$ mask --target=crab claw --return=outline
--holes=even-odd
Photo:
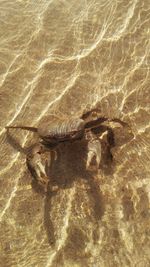
[[[101,144],[99,139],[97,138],[96,137],[93,133],[90,133],[89,137],[88,135],[88,153],[87,158],[86,169],[90,169],[89,168],[93,161],[95,159],[97,167],[99,168],[100,163],[101,159]]]
[[[48,153],[46,153],[46,152],[43,145],[41,144],[37,144],[33,146],[28,153],[27,156],[26,160],[28,168],[30,171],[32,175],[37,181],[37,182],[45,188],[47,187],[49,179],[48,177],[47,170],[50,166],[51,162],[50,152]]]

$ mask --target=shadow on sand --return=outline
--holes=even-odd
[[[49,175],[49,180],[48,185],[47,192],[44,192],[43,188],[37,184],[36,180],[32,179],[32,188],[40,194],[44,194],[44,224],[47,235],[48,241],[50,246],[54,246],[56,242],[55,235],[55,230],[51,218],[51,212],[52,198],[56,195],[58,190],[69,188],[73,186],[74,181],[83,179],[87,184],[87,192],[92,201],[93,213],[96,222],[97,221],[101,220],[105,210],[102,194],[97,179],[95,179],[97,172],[97,170],[90,171],[86,170],[87,144],[85,140],[79,140],[72,143],[68,142],[62,143],[56,148],[58,156],[57,160],[52,162],[51,170],[48,171]],[[105,142],[102,142],[102,160],[100,168],[102,169],[105,175],[112,174],[113,170],[112,157],[110,149]],[[10,134],[7,130],[7,140],[10,145],[20,152],[26,155],[30,148],[22,148],[18,142]],[[57,190],[53,192],[53,188],[57,188]]]

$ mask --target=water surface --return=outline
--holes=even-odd
[[[76,266],[97,267],[125,266],[146,267],[150,266],[149,239],[149,195],[150,175],[149,162],[149,122],[150,52],[150,30],[149,1],[144,0],[124,1],[83,0],[79,1],[55,0],[47,0],[5,1],[1,0],[0,17],[0,125],[1,157],[0,161],[1,207],[0,219],[1,223],[0,232],[1,237],[0,246],[0,265],[7,267],[63,267]],[[43,193],[32,182],[32,178],[25,164],[24,148],[35,142],[36,136],[25,131],[13,130],[10,137],[6,136],[5,126],[21,124],[33,126],[37,126],[45,115],[54,114],[61,116],[80,116],[85,111],[96,107],[101,108],[101,115],[110,118],[118,118],[128,123],[131,129],[122,127],[118,124],[112,124],[114,131],[116,144],[112,151],[114,160],[112,164],[106,157],[104,143],[100,170],[86,171],[86,147],[84,141],[61,145],[58,152],[59,156],[57,161],[53,163],[51,171],[51,182],[58,185],[59,190],[55,193]],[[20,145],[12,141],[11,137],[18,141]]]

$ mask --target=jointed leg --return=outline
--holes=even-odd
[[[4,128],[9,129],[11,128],[16,129],[20,129],[29,131],[33,132],[37,132],[37,128],[35,127],[25,126],[19,125],[17,126],[7,126]]]
[[[85,128],[87,129],[91,129],[99,127],[102,123],[108,120],[109,119],[103,116],[101,116],[101,110],[97,108],[93,108],[93,109],[85,113],[83,113],[82,117],[81,115],[81,120],[82,118],[85,122]]]
[[[91,110],[84,113],[83,114],[81,117],[81,119],[82,119],[86,122],[85,127],[85,128],[90,129],[94,129],[98,127],[102,124],[106,122],[110,123],[111,122],[115,122],[119,123],[122,127],[129,127],[128,123],[125,122],[120,119],[116,118],[110,118],[103,116],[102,117],[101,110],[98,108],[95,108],[91,109]]]
[[[86,120],[90,115],[94,115],[93,116],[101,112],[101,110],[97,108],[94,108],[89,111],[83,113],[81,117],[81,119]]]
[[[115,144],[115,140],[114,133],[112,128],[106,125],[102,125],[97,128],[92,129],[91,131],[96,135],[100,135],[100,138],[103,139],[105,135],[105,142],[111,147],[113,147]]]

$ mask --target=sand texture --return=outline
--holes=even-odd
[[[0,0],[0,7],[0,145],[0,267],[146,267],[150,267],[150,124],[150,2],[146,0],[125,1],[83,0],[78,1],[70,0]],[[102,141],[102,158],[99,171],[93,166],[90,170],[86,170],[87,145],[84,139],[72,143],[68,142],[61,144],[57,149],[58,156],[49,170],[50,182],[57,190],[45,193],[34,181],[26,165],[26,148],[38,141],[37,134],[12,128],[7,134],[4,126],[21,124],[36,127],[45,116],[54,114],[60,118],[80,117],[82,113],[96,107],[100,109],[100,116],[119,119],[129,124],[124,127],[117,123],[108,123],[113,130],[115,139],[115,145],[112,149],[113,161],[108,158],[105,143],[105,135]],[[99,138],[102,133],[96,133]]]

